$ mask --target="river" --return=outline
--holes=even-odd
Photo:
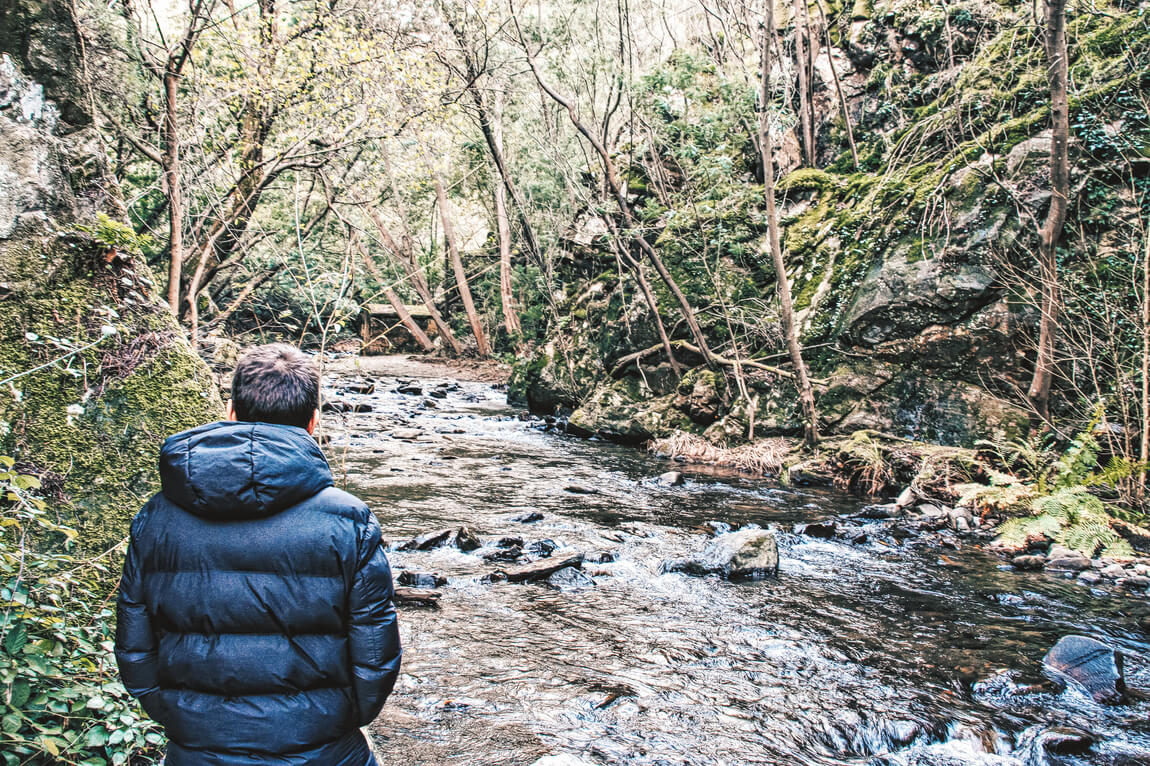
[[[1042,679],[1041,657],[1061,636],[1072,633],[1094,636],[1126,651],[1128,684],[1150,690],[1147,656],[1147,602],[1040,574],[1002,571],[1001,562],[969,546],[946,552],[911,540],[899,545],[877,528],[864,544],[794,535],[795,523],[856,512],[864,503],[859,498],[818,490],[780,488],[769,481],[675,464],[637,450],[543,431],[539,422],[524,421],[492,384],[429,379],[415,380],[423,395],[397,393],[401,379],[369,373],[373,394],[328,393],[373,411],[325,414],[329,459],[338,481],[370,502],[391,544],[437,528],[468,526],[489,544],[504,536],[615,556],[615,562],[583,565],[593,582],[559,589],[546,584],[490,583],[481,577],[504,565],[483,560],[491,546],[467,554],[454,548],[390,553],[393,570],[435,571],[449,578],[437,608],[400,608],[405,653],[402,677],[373,731],[385,764],[527,765],[545,754],[569,754],[588,764],[1150,764],[1150,702],[1106,708],[1071,688],[1063,691]],[[774,528],[778,533],[781,561],[778,579],[743,583],[659,573],[660,561],[698,551],[710,537],[703,525],[712,521]],[[1047,755],[1039,742],[1053,726],[1091,731],[1097,741],[1085,755]],[[675,467],[685,472],[685,486],[661,486],[648,480]],[[337,391],[358,375],[345,369],[330,382]],[[516,520],[531,511],[544,516],[533,524]],[[393,438],[402,429],[419,433],[415,438]]]

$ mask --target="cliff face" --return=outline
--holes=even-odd
[[[81,45],[68,3],[57,0],[1,0],[0,5],[0,235],[0,453],[17,459],[25,473],[38,473],[49,496],[74,512],[85,544],[93,548],[118,541],[126,532],[128,520],[157,485],[155,465],[159,443],[172,432],[219,417],[222,409],[209,372],[189,348],[167,306],[157,301],[148,268],[132,254],[138,240],[121,222],[122,206],[89,111],[90,100],[82,83]]]
[[[819,170],[801,169],[793,131],[780,133],[775,159],[780,177],[778,199],[787,265],[807,357],[822,384],[815,389],[825,431],[840,432],[868,428],[949,445],[1023,434],[1028,420],[1019,394],[1029,381],[1038,316],[1033,304],[1036,232],[1048,204],[1049,116],[1044,51],[1028,7],[974,0],[942,4],[902,0],[831,4],[829,39],[815,62]],[[702,315],[711,338],[723,343],[733,326],[745,353],[785,364],[772,306],[774,273],[764,257],[765,233],[754,173],[754,148],[737,127],[753,104],[728,97],[732,82],[718,66],[671,60],[654,108],[667,135],[701,149],[705,156],[652,151],[630,171],[631,187],[647,228]],[[571,272],[565,314],[532,360],[518,366],[512,392],[539,411],[568,406],[579,429],[636,442],[681,427],[726,442],[745,432],[753,405],[757,435],[797,433],[799,408],[790,380],[758,370],[748,370],[748,401],[725,384],[715,391],[719,406],[701,413],[690,405],[692,384],[673,386],[656,353],[641,368],[617,366],[619,358],[657,342],[627,280],[616,277],[601,237],[581,236],[584,224],[569,236],[570,248],[594,279]],[[1144,3],[1116,2],[1071,17],[1072,210],[1064,238],[1066,279],[1076,281],[1103,259],[1138,264],[1150,159],[1150,124],[1146,117],[1150,16]],[[858,146],[859,166],[851,160],[834,80],[838,75]],[[725,185],[691,183],[710,167],[731,168]],[[1098,284],[1121,302],[1123,287],[1104,276]],[[674,305],[665,301],[666,316],[676,317]]]

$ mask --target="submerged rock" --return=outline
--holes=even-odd
[[[595,581],[589,576],[576,567],[569,566],[552,573],[546,580],[547,584],[563,591],[580,590],[596,586]]]
[[[445,586],[448,581],[446,577],[434,572],[423,572],[408,570],[404,570],[399,573],[396,580],[400,585],[413,587],[419,589],[430,589]]]
[[[532,554],[539,557],[548,557],[561,546],[551,539],[545,539],[533,542],[527,546],[527,551]]]
[[[735,580],[761,579],[778,574],[778,547],[774,534],[768,530],[746,529],[717,537],[696,557],[684,559],[672,559],[664,561],[661,566],[661,572],[677,572],[697,576],[717,574],[726,579]]]
[[[833,518],[819,521],[797,525],[794,530],[796,534],[823,539],[829,539],[834,537],[837,527],[836,521]]]
[[[1120,704],[1125,700],[1126,688],[1124,679],[1122,655],[1106,644],[1088,637],[1076,635],[1063,636],[1042,660],[1048,669],[1079,684],[1099,703],[1110,705]]]
[[[685,480],[682,473],[678,471],[669,471],[660,475],[653,480],[653,483],[662,486],[680,486],[684,484]]]
[[[544,518],[543,514],[539,512],[533,511],[528,513],[519,515],[512,518],[511,520],[520,523],[534,523],[540,521]]]
[[[470,551],[481,547],[482,542],[468,527],[464,526],[457,529],[443,529],[423,534],[398,546],[397,550],[404,551],[427,550],[450,545],[458,548],[463,551]]]

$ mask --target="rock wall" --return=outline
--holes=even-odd
[[[157,486],[156,460],[160,443],[168,434],[222,416],[218,393],[204,364],[192,353],[172,315],[155,296],[158,292],[143,261],[132,256],[136,235],[120,222],[123,212],[117,185],[107,172],[104,150],[90,114],[90,98],[82,83],[81,45],[69,4],[60,0],[1,0],[0,5],[0,237],[0,454],[15,457],[24,471],[40,475],[48,498],[81,530],[83,544],[93,550],[120,541],[133,514]]]
[[[1049,134],[1044,54],[1027,7],[978,0],[961,0],[945,5],[915,0],[830,3],[830,50],[824,46],[816,62],[819,170],[801,168],[791,132],[777,141],[778,201],[789,280],[816,388],[823,430],[843,433],[866,428],[936,443],[968,445],[981,438],[1013,438],[1025,433],[1028,419],[1020,393],[1029,380],[1037,315],[1030,297],[1037,227],[1048,203]],[[650,329],[628,335],[635,325],[616,304],[628,291],[606,277],[588,281],[573,276],[563,319],[541,351],[517,368],[511,392],[540,412],[569,407],[579,428],[629,442],[664,435],[673,428],[703,433],[717,441],[739,440],[753,417],[758,436],[798,433],[798,401],[787,378],[751,369],[745,398],[730,381],[718,392],[719,410],[713,419],[693,417],[683,396],[672,394],[662,374],[648,375],[657,360],[619,370],[618,359],[654,343]],[[1107,246],[1134,263],[1141,257],[1113,235],[1122,229],[1136,230],[1141,213],[1135,201],[1098,193],[1118,170],[1139,177],[1150,171],[1150,129],[1136,98],[1150,86],[1150,76],[1135,52],[1150,48],[1150,18],[1145,3],[1114,2],[1103,13],[1071,12],[1072,123],[1072,204],[1066,244],[1069,268]],[[755,313],[760,326],[770,328],[774,308],[746,308],[773,302],[774,271],[764,262],[765,234],[755,178],[753,145],[731,130],[711,150],[733,167],[729,185],[692,204],[657,201],[632,181],[635,205],[695,306],[703,306],[702,324],[718,346],[729,336],[712,288],[700,284],[698,262],[681,255],[722,246],[729,254],[718,268],[726,305]],[[663,112],[668,130],[697,140],[694,124],[737,121],[718,111],[724,90],[706,84],[722,75],[695,62],[690,71],[694,87],[663,99],[693,99],[690,110]],[[838,74],[860,151],[857,169],[849,155],[833,75]],[[786,364],[781,339],[766,332],[746,345],[775,364]],[[601,237],[568,243],[576,258],[611,263]],[[1135,146],[1122,161],[1112,156],[1119,137]],[[670,300],[661,303],[673,326],[678,312]],[[602,348],[599,356],[564,350]],[[675,337],[688,339],[680,322]]]

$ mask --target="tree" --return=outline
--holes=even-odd
[[[795,375],[804,422],[804,439],[808,447],[814,447],[819,441],[818,420],[812,386],[802,354],[795,322],[791,293],[781,247],[778,217],[775,202],[773,151],[768,112],[771,68],[770,42],[774,35],[773,2],[766,0],[766,16],[761,35],[758,140],[762,167],[770,252],[775,271],[782,327]]]
[[[1052,131],[1050,173],[1051,199],[1045,220],[1039,231],[1039,287],[1041,316],[1034,372],[1028,391],[1028,397],[1038,419],[1049,423],[1049,400],[1054,371],[1059,309],[1059,293],[1057,248],[1067,214],[1069,194],[1069,119],[1067,90],[1068,82],[1068,56],[1066,32],[1066,0],[1045,0],[1044,46],[1048,63]]]
[[[479,356],[490,356],[491,350],[484,332],[481,319],[476,309],[462,261],[458,242],[454,230],[448,201],[441,181],[437,175],[433,175],[433,180],[443,229],[446,248],[449,254],[458,290],[477,344]]]
[[[801,133],[801,144],[805,164],[810,167],[815,167],[816,160],[814,127],[815,117],[813,102],[813,43],[810,38],[810,22],[807,7],[807,0],[793,0],[795,53],[796,67],[798,73],[799,117]],[[774,0],[766,0],[769,4]],[[773,14],[773,7],[769,12]]]

